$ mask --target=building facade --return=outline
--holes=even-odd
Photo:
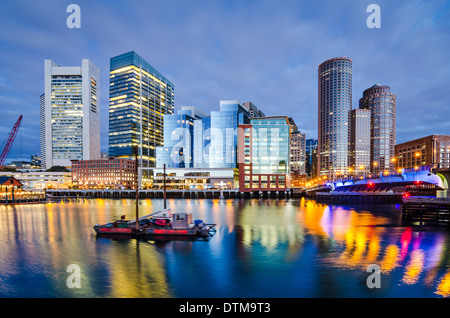
[[[274,117],[252,118],[249,125],[239,125],[239,188],[241,192],[262,191],[284,191],[290,187],[290,128],[288,117],[281,117]]]
[[[391,172],[395,170],[395,164],[393,160],[394,156],[394,149],[396,142],[396,95],[392,93],[389,86],[377,84],[363,91],[363,96],[359,102],[359,109],[367,109],[371,111],[371,136],[370,155],[371,167],[370,172],[374,175],[378,175]]]
[[[56,189],[68,189],[72,187],[72,177],[70,171],[62,172],[49,172],[35,169],[31,170],[26,169],[22,171],[6,172],[0,172],[0,176],[12,176],[21,182],[24,190],[33,190]]]
[[[72,187],[79,189],[134,189],[136,181],[136,163],[134,160],[122,159],[106,159],[102,160],[76,160],[72,161]]]
[[[175,190],[197,190],[220,189],[235,189],[234,173],[234,169],[226,168],[166,168],[166,189]],[[153,187],[155,189],[163,189],[164,185],[164,170],[160,168],[154,168]]]
[[[257,106],[256,106],[251,102],[244,102],[243,105],[248,111],[250,116],[250,118],[265,117],[265,114],[260,110],[259,110]]]
[[[250,116],[249,112],[238,100],[222,100],[220,103],[220,111],[211,111],[211,133],[210,137],[211,139],[209,151],[209,168],[237,168],[237,138],[238,126],[244,124],[248,124]]]
[[[361,176],[370,174],[371,158],[370,159],[371,133],[371,111],[367,109],[354,109],[349,112],[349,175],[354,176]]]
[[[306,147],[306,153],[305,158],[306,156],[305,168],[307,176],[311,179],[312,178],[316,178],[317,176],[317,152],[318,140],[316,139],[308,139],[305,141]]]
[[[305,167],[306,159],[306,145],[305,134],[303,134],[299,131],[291,133],[290,148],[290,168],[291,176],[296,175],[306,176],[306,165]]]
[[[194,120],[194,156],[194,168],[209,168],[210,164],[209,155],[209,151],[211,140],[211,116],[206,116],[205,118],[199,119]]]
[[[195,133],[194,128],[194,121],[202,119],[207,114],[191,106],[182,106],[177,115],[164,115],[164,146],[156,148],[157,152],[156,157],[156,168],[163,168],[165,163],[166,168],[192,168],[194,165],[194,137]]]
[[[432,135],[395,145],[395,155],[394,160],[396,172],[400,172],[404,169],[418,169],[422,167],[450,168],[450,135]]]
[[[41,149],[44,167],[60,166],[70,167],[72,160],[80,160],[95,159],[100,157],[100,115],[99,92],[99,69],[87,59],[83,59],[81,67],[63,67],[50,60],[44,60],[45,92],[41,97],[41,139],[41,148],[45,146],[45,150]]]
[[[344,57],[330,59],[320,64],[318,68],[318,163],[319,175],[328,177],[328,179],[333,179],[348,174],[348,113],[352,108],[352,59]]]
[[[40,96],[40,153],[41,161],[40,165],[43,167],[47,166],[46,165],[45,160],[46,150],[45,129],[45,93]]]
[[[165,77],[135,52],[129,52],[110,59],[110,85],[109,108],[109,143],[108,148],[109,156],[126,159],[133,159],[136,147],[138,154],[139,166],[143,168],[154,168],[156,164],[156,147],[163,146],[163,115],[174,113],[174,85]]]

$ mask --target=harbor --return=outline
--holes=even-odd
[[[211,240],[175,240],[171,237],[141,237],[137,239],[98,236],[93,228],[94,224],[106,224],[125,215],[127,220],[133,220],[136,212],[135,199],[107,199],[71,198],[45,204],[29,205],[0,206],[0,247],[9,260],[0,269],[0,297],[131,297],[135,298],[184,297],[364,297],[424,297],[435,298],[450,297],[450,258],[450,233],[442,228],[407,226],[401,224],[402,208],[394,204],[328,205],[309,199],[252,200],[232,199],[167,199],[167,208],[173,211],[191,212],[193,219],[216,225],[217,232]],[[370,289],[360,282],[368,277],[367,268],[371,264],[378,264],[382,270],[382,284],[380,289]],[[164,201],[160,199],[141,199],[138,204],[141,217],[164,209]],[[79,265],[82,274],[79,288],[68,289],[65,283],[69,274],[66,270],[70,264]]]

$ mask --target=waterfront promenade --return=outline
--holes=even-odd
[[[245,192],[241,192],[238,190],[229,190],[209,189],[207,190],[166,190],[166,197],[169,198],[194,199],[216,199],[221,198],[225,199],[250,198],[259,198],[264,199],[275,198],[273,199],[280,198],[300,197],[300,193],[294,193],[291,191]],[[46,193],[48,198],[71,198],[75,197],[90,198],[130,199],[136,198],[136,190],[73,190],[47,190]],[[164,190],[139,190],[139,198],[143,199],[164,198]]]

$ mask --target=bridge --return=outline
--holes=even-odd
[[[428,166],[412,169],[403,169],[401,173],[389,175],[382,175],[371,177],[348,178],[325,182],[318,186],[304,189],[304,191],[307,195],[314,196],[318,193],[326,193],[341,194],[346,193],[377,194],[384,194],[393,193],[391,194],[405,193],[409,190],[430,190],[427,192],[437,191],[439,197],[449,197],[450,172],[450,168],[433,168]]]

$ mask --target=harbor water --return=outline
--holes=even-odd
[[[406,227],[401,225],[401,205],[387,204],[365,205],[327,205],[304,199],[273,200],[209,199],[169,199],[166,204],[172,211],[193,213],[193,219],[216,224],[217,232],[209,241],[163,240],[154,238],[122,239],[96,236],[93,225],[107,223],[126,215],[129,220],[135,217],[135,200],[78,198],[44,204],[0,206],[0,298],[20,297],[71,298],[99,297],[168,298],[265,297],[269,298],[382,297],[402,297],[441,298],[450,296],[450,232],[445,228]],[[140,200],[140,216],[163,209],[163,200],[159,199]],[[76,286],[70,284],[74,267],[79,276]],[[378,277],[373,276],[373,265],[380,270]],[[369,284],[377,279],[378,285]]]

